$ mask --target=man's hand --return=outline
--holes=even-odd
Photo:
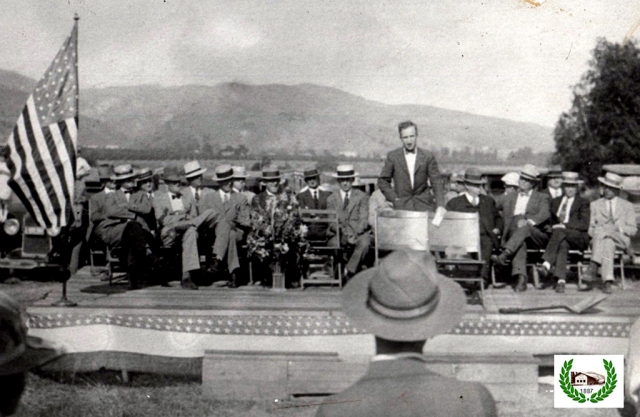
[[[525,226],[529,224],[528,223],[527,220],[523,219],[519,219],[517,223],[517,227],[520,228]]]
[[[500,235],[500,229],[496,228],[495,228],[491,231],[496,235]]]

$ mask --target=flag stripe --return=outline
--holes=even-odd
[[[71,138],[67,137],[68,133],[60,130],[59,126],[66,126],[65,122],[54,123],[48,126],[60,160],[61,166],[56,167],[63,185],[63,190],[67,201],[70,202],[73,200],[73,195],[75,178],[74,174],[75,170],[75,166],[71,161],[76,161],[75,152],[71,153],[69,148],[73,148],[73,146],[69,144]],[[65,226],[67,216],[63,216],[61,226]]]
[[[52,226],[45,214],[45,209],[43,203],[38,199],[33,198],[37,193],[35,185],[27,166],[23,165],[23,161],[26,163],[28,152],[26,152],[19,137],[19,130],[24,128],[21,114],[14,129],[14,133],[9,137],[9,145],[11,152],[8,161],[8,167],[13,174],[10,180],[9,184],[12,189],[19,196],[24,194],[25,198],[20,200],[24,202],[27,201],[25,205],[29,212],[40,224],[45,224],[47,228]]]
[[[34,141],[31,141],[33,147],[34,142],[38,152],[36,156],[44,170],[38,169],[43,180],[47,186],[45,191],[53,206],[53,210],[55,214],[55,219],[51,219],[54,226],[64,226],[57,223],[62,217],[61,213],[65,213],[67,200],[69,195],[68,191],[65,193],[62,187],[60,174],[55,167],[61,165],[61,159],[57,152],[56,146],[48,128],[40,126],[32,95],[27,101],[27,107],[33,135]]]
[[[27,155],[25,166],[27,167],[36,186],[36,199],[42,200],[45,208],[45,214],[52,226],[55,227],[59,224],[56,219],[58,215],[56,208],[57,206],[59,211],[58,201],[53,201],[51,197],[52,184],[37,145],[34,136],[33,125],[31,121],[31,116],[27,105],[23,113],[23,121],[22,125],[24,129],[19,137]],[[39,129],[39,125],[35,126]],[[39,131],[40,135],[43,133]],[[21,130],[19,125],[19,131]]]

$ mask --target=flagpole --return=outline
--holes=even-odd
[[[67,282],[70,278],[70,270],[69,272],[70,265],[68,265],[66,270],[60,271],[62,283],[62,293],[60,299],[52,304],[52,306],[63,307],[73,307],[78,306],[76,302],[72,301],[67,298]],[[78,26],[79,16],[77,12],[74,15],[74,23],[76,34],[74,49],[76,59],[74,65],[76,65],[76,108],[77,114],[76,121],[76,125],[79,129],[79,89],[78,68],[77,64],[78,58]],[[77,149],[78,145],[76,142],[76,159],[77,157]],[[75,172],[74,177],[75,179]]]

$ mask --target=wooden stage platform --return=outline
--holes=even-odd
[[[52,303],[60,297],[59,289],[29,306],[31,332],[46,337],[53,337],[74,353],[104,350],[127,351],[145,354],[184,357],[202,357],[206,349],[276,350],[337,352],[341,356],[363,360],[373,354],[373,337],[350,323],[341,310],[341,291],[336,288],[313,288],[277,291],[255,287],[227,288],[203,287],[196,291],[182,290],[175,281],[170,289],[157,286],[127,292],[125,282],[116,282],[111,286],[90,274],[87,267],[69,281],[68,298],[78,303],[77,307],[69,308],[51,307]],[[525,293],[515,293],[511,288],[487,289],[485,296],[485,308],[479,305],[468,305],[463,321],[446,335],[438,336],[427,343],[427,349],[436,352],[472,352],[486,354],[498,352],[516,352],[544,355],[559,353],[597,353],[622,354],[627,352],[629,329],[640,314],[640,282],[628,280],[625,291],[616,286],[612,295],[592,310],[579,315],[562,310],[511,315],[499,314],[498,309],[504,307],[536,307],[557,304],[573,304],[599,293],[597,289],[586,293],[578,292],[575,285],[568,284],[566,294],[556,294],[552,289],[536,290],[530,285]]]

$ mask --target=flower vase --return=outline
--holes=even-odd
[[[281,267],[280,261],[278,259],[272,263],[272,290],[277,291],[285,291],[285,275]]]

